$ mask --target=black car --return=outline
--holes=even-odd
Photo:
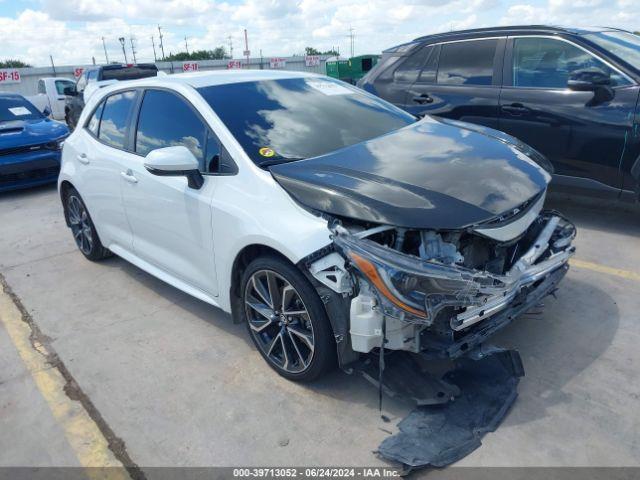
[[[85,104],[84,91],[88,84],[95,82],[104,82],[103,87],[109,84],[109,80],[114,81],[131,80],[150,77],[157,76],[158,70],[155,64],[109,64],[111,65],[98,66],[85,69],[77,81],[75,88],[69,87],[65,88],[64,92],[67,97],[67,102],[65,108],[65,119],[68,126],[73,130],[75,127]]]
[[[477,29],[426,36],[385,51],[381,60],[357,85],[418,116],[429,114],[482,125],[506,132],[538,150],[550,160],[554,169],[554,187],[567,191],[614,198],[638,200],[640,193],[640,113],[637,109],[640,77],[640,37],[620,29],[571,29],[540,26],[521,26]]]

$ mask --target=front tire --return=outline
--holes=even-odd
[[[99,238],[93,222],[85,205],[77,190],[71,187],[65,194],[64,203],[64,210],[67,222],[72,232],[75,241],[78,248],[85,257],[92,261],[98,261],[113,255],[110,251],[103,246]]]
[[[244,272],[241,284],[243,305],[243,314],[251,337],[258,350],[267,363],[280,375],[293,381],[309,381],[317,379],[335,365],[336,355],[336,348],[330,324],[320,297],[308,280],[297,267],[274,255],[270,255],[253,259]]]

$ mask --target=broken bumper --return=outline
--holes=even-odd
[[[503,275],[422,259],[404,254],[370,240],[342,234],[335,235],[335,243],[355,268],[357,276],[374,292],[377,301],[375,307],[381,316],[421,327],[419,346],[412,341],[409,350],[433,351],[437,344],[442,356],[454,357],[482,341],[519,314],[529,309],[551,292],[568,269],[568,261],[574,252],[571,242],[575,235],[575,227],[560,216],[550,212],[544,212],[537,221],[535,235],[525,251]],[[430,341],[430,326],[441,330],[444,322],[448,323],[450,331],[447,342]],[[402,335],[410,335],[405,331]]]

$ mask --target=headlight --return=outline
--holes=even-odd
[[[447,306],[464,307],[481,304],[486,297],[486,292],[495,289],[505,288],[503,283],[488,275],[452,265],[448,265],[423,260],[400,253],[369,240],[357,239],[347,236],[339,235],[334,238],[336,244],[365,279],[374,286],[379,296],[385,315],[424,323],[431,324],[441,309]]]

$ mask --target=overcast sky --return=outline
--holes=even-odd
[[[129,37],[134,36],[138,61],[153,61],[152,34],[158,46],[157,24],[163,25],[165,53],[184,51],[184,36],[188,37],[189,49],[211,49],[219,45],[229,46],[228,36],[232,37],[234,57],[238,58],[244,49],[243,28],[249,32],[249,46],[253,57],[261,48],[264,56],[286,56],[304,51],[305,46],[327,49],[335,45],[344,54],[349,52],[349,28],[355,29],[355,54],[376,53],[383,49],[425,34],[464,28],[505,24],[539,23],[574,26],[606,25],[636,30],[640,29],[639,0],[318,0],[0,0],[0,59],[16,58],[37,66],[48,65],[50,53],[56,64],[78,65],[106,60],[100,38],[104,36],[110,61],[123,61],[123,54],[117,37],[127,37],[127,54],[130,55]]]

